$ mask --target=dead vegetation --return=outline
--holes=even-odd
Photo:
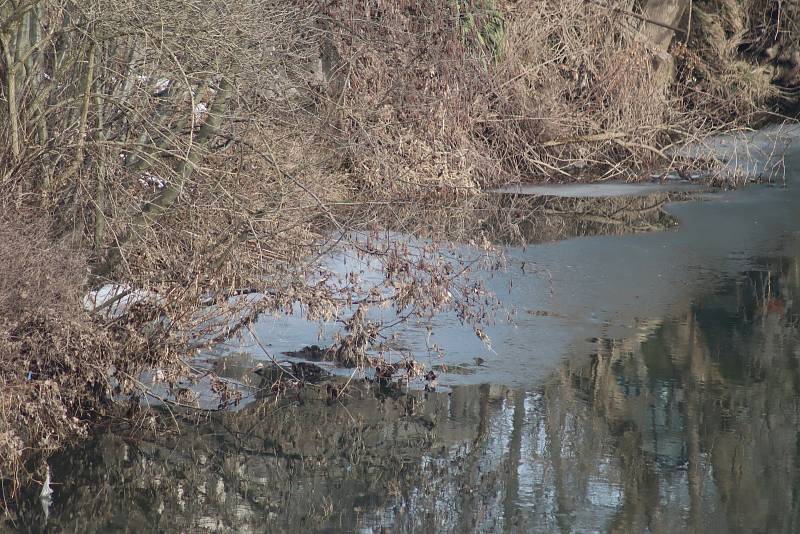
[[[605,179],[642,180],[650,171],[678,164],[665,149],[677,143],[706,136],[722,129],[756,124],[794,100],[792,90],[779,82],[788,76],[787,65],[798,14],[770,0],[721,0],[677,3],[672,12],[655,1],[644,2],[639,12],[633,2],[567,2],[464,0],[445,5],[435,2],[378,2],[355,12],[346,2],[329,2],[320,20],[326,33],[320,69],[328,90],[323,108],[344,170],[368,197],[392,198],[454,191],[467,193],[488,185],[515,181],[569,181],[577,179]]]
[[[509,180],[640,179],[651,168],[673,164],[664,147],[752,116],[791,95],[796,12],[774,10],[778,2],[695,2],[687,46],[666,52],[647,40],[648,19],[630,2],[454,0],[351,2],[204,2],[185,0],[158,5],[135,2],[34,0],[0,3],[0,206],[4,214],[0,229],[0,382],[0,471],[5,479],[23,480],[24,461],[48,453],[104,415],[116,398],[157,394],[138,378],[149,369],[165,392],[158,400],[189,406],[181,380],[198,376],[185,359],[193,350],[231,336],[264,312],[303,311],[310,319],[339,319],[346,327],[336,352],[343,363],[388,368],[364,355],[373,342],[381,342],[381,325],[369,323],[362,309],[391,305],[406,319],[452,309],[478,336],[495,303],[478,283],[465,279],[469,261],[444,261],[435,245],[392,242],[384,228],[432,238],[445,236],[492,250],[473,214],[486,202],[480,190]],[[334,285],[321,260],[342,246],[382,264],[385,279],[367,284],[348,273]],[[761,74],[750,79],[759,53],[768,49],[781,81],[778,89]],[[83,306],[81,295],[105,288],[126,313],[113,313],[115,304]],[[213,382],[222,407],[234,399],[224,381]]]
[[[563,181],[581,177],[637,179],[644,169],[666,162],[660,149],[671,136],[670,130],[685,130],[685,118],[669,92],[662,66],[654,59],[656,52],[640,35],[641,22],[599,4],[578,2],[528,2],[517,5],[508,26],[505,45],[493,73],[495,100],[488,115],[477,123],[494,155],[514,177],[534,176],[548,180]]]
[[[797,106],[798,71],[800,56],[796,45],[800,32],[798,7],[793,3],[787,4],[770,0],[706,0],[694,3],[691,12],[692,30],[687,39],[674,45],[673,51],[678,61],[677,93],[684,96],[684,104],[688,109],[705,111],[703,119],[716,128],[728,127],[734,121],[738,126],[761,122],[765,111]]]

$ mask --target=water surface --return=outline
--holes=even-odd
[[[479,355],[486,361],[468,374],[443,375],[437,392],[383,386],[341,377],[276,398],[268,391],[237,413],[216,413],[195,424],[176,414],[173,431],[157,439],[147,437],[146,426],[113,430],[51,460],[54,497],[46,515],[32,486],[16,527],[24,531],[83,532],[268,532],[797,532],[800,528],[800,195],[800,156],[794,150],[787,161],[786,185],[764,185],[672,203],[664,209],[681,223],[656,232],[592,236],[508,248],[509,270],[485,274],[489,285],[517,311],[513,324],[501,321],[487,330],[493,340],[491,352],[450,315],[434,318],[436,342],[445,350],[444,363],[464,363]],[[316,326],[294,319],[263,318],[256,330],[277,351],[316,342]],[[260,356],[244,348],[225,354],[230,372],[245,375]],[[398,332],[408,349],[424,355],[423,325],[406,325]],[[329,386],[343,391],[334,399]]]

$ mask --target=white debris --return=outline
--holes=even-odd
[[[52,502],[52,497],[53,491],[51,485],[51,478],[49,465],[47,465],[46,470],[46,477],[42,488],[39,496],[43,511],[46,519],[49,517],[49,513]]]
[[[208,113],[208,108],[206,104],[202,102],[199,103],[194,106],[194,118],[199,121],[204,120]]]
[[[158,78],[154,80],[148,75],[139,75],[135,78],[141,83],[144,84],[148,84],[152,83],[149,88],[151,95],[159,95],[165,92],[169,87],[171,83],[171,80],[167,78]]]
[[[158,78],[155,83],[151,90],[153,94],[158,94],[162,93],[167,90],[172,80],[165,78]]]
[[[163,189],[167,184],[167,180],[162,177],[149,173],[144,173],[138,180],[140,184],[144,187],[152,187],[156,189]]]
[[[84,309],[89,312],[98,312],[108,318],[114,318],[119,317],[125,314],[128,307],[138,302],[150,302],[158,304],[163,303],[163,298],[159,294],[152,291],[134,289],[130,286],[125,284],[106,284],[98,289],[90,292],[84,297],[83,301]]]

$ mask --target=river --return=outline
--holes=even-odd
[[[340,373],[332,382],[348,393],[333,401],[328,389],[312,388],[280,398],[260,398],[236,412],[174,420],[175,430],[153,439],[136,426],[102,434],[50,460],[53,496],[44,506],[35,487],[20,508],[19,530],[65,532],[747,532],[790,533],[800,531],[800,149],[795,145],[786,155],[786,174],[779,181],[726,192],[698,193],[664,204],[663,190],[647,191],[643,198],[657,201],[659,231],[574,237],[545,243],[536,227],[525,245],[504,247],[508,268],[486,274],[486,283],[514,313],[512,321],[499,320],[485,330],[492,340],[490,350],[452,315],[444,314],[424,323],[398,326],[398,341],[429,365],[448,365],[464,372],[441,374],[436,391],[375,386]],[[322,330],[300,318],[264,317],[254,329],[275,353],[331,340],[333,326]],[[204,356],[206,362],[239,379],[264,357],[245,339],[240,346]],[[445,357],[429,356],[428,326]]]

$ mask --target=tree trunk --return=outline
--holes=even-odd
[[[675,78],[675,68],[674,59],[668,51],[674,37],[684,15],[691,5],[691,0],[648,0],[642,8],[643,22],[638,32],[637,39],[644,43],[651,53],[651,64],[653,71],[653,80],[657,85],[665,88]]]
[[[208,117],[200,129],[189,154],[184,160],[172,181],[165,186],[160,194],[153,200],[145,204],[131,223],[129,229],[124,236],[119,238],[114,246],[110,249],[105,261],[99,264],[94,270],[95,277],[103,277],[109,275],[122,258],[121,246],[134,240],[140,235],[142,230],[152,225],[166,212],[171,208],[182,191],[186,181],[191,175],[202,158],[207,144],[215,135],[222,122],[228,99],[232,90],[232,83],[224,78],[220,84],[220,89],[209,111]]]
[[[654,52],[666,54],[676,31],[672,29],[678,27],[686,11],[690,6],[692,0],[648,0],[643,8],[643,15],[645,19],[652,22],[644,22],[639,33],[645,40]]]

